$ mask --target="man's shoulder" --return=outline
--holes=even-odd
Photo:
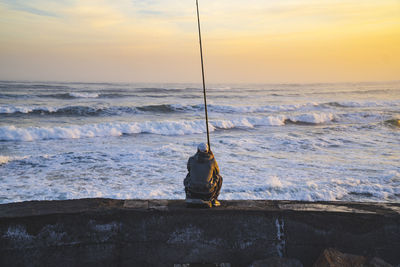
[[[194,155],[189,157],[188,161],[190,162],[191,161],[195,160],[196,154]]]

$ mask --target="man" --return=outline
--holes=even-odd
[[[206,143],[199,144],[197,153],[193,156],[189,158],[187,165],[188,173],[184,181],[187,203],[190,204],[200,204],[202,203],[209,206],[220,206],[220,202],[217,200],[222,184],[222,178],[219,173],[219,168],[213,154]],[[201,202],[193,202],[193,200],[198,200]]]

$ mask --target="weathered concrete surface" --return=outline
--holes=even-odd
[[[184,263],[229,263],[233,266],[247,266],[255,260],[277,256],[298,259],[306,266],[311,266],[325,248],[332,247],[346,253],[382,258],[389,263],[396,265],[400,263],[400,204],[324,202],[274,201],[222,201],[222,207],[210,209],[190,209],[185,207],[183,200],[134,200],[82,199],[62,201],[35,201],[0,205],[0,266],[171,266]]]

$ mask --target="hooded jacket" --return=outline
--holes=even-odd
[[[217,179],[219,178],[219,168],[217,163],[212,152],[206,153],[198,151],[194,156],[190,157],[187,164],[188,174],[184,182],[185,187],[188,187],[191,191],[201,193],[212,193],[217,183]]]

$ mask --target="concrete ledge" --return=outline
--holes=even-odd
[[[209,209],[192,209],[186,208],[183,200],[124,200],[102,199],[82,199],[61,201],[35,201],[0,205],[0,266],[78,266],[82,265],[111,266],[169,266],[186,263],[229,263],[233,266],[247,266],[254,260],[277,256],[299,259],[306,266],[311,266],[323,249],[333,247],[343,252],[371,257],[379,257],[392,264],[400,264],[400,204],[386,203],[308,202],[294,201],[221,201],[221,207]]]

